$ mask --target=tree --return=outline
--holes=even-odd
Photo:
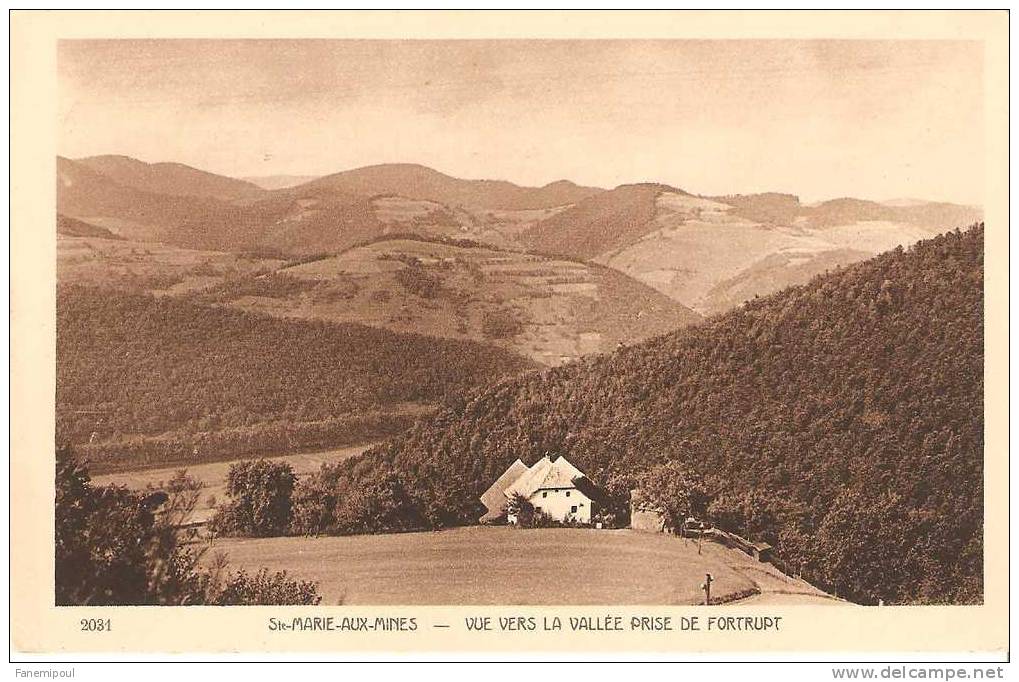
[[[318,535],[326,533],[335,526],[335,516],[338,497],[335,478],[329,475],[328,466],[324,464],[320,471],[306,477],[298,483],[293,496],[293,507],[291,523],[291,532],[300,535]]]
[[[360,481],[358,486],[350,491],[337,505],[336,518],[337,529],[343,533],[374,533],[411,530],[422,527],[423,521],[420,506],[410,495],[399,476],[394,471],[382,471],[375,477]]]
[[[251,576],[244,571],[229,572],[225,559],[217,556],[208,569],[201,566],[204,550],[186,547],[187,534],[178,527],[193,511],[201,484],[179,471],[162,490],[137,493],[115,486],[93,487],[87,469],[77,460],[68,446],[56,450],[55,603],[59,605],[88,605],[317,604],[319,600],[315,583],[290,579],[284,571],[270,575],[265,569]]]
[[[708,516],[715,525],[730,532],[744,536],[750,540],[764,539],[773,544],[778,543],[776,530],[779,526],[778,521],[782,517],[781,502],[772,496],[756,490],[737,492],[726,491],[711,501],[707,509]]]
[[[513,493],[508,501],[506,509],[508,516],[513,516],[517,525],[524,527],[529,527],[533,520],[535,513],[534,505],[525,497],[519,493]]]
[[[154,514],[144,506],[142,497],[123,488],[111,487],[93,488],[86,468],[75,459],[69,447],[61,447],[56,452],[55,557],[55,600],[58,605],[97,605],[135,603],[146,603],[149,597],[148,590],[147,554],[154,527]]]
[[[662,512],[669,526],[679,529],[689,516],[702,517],[706,510],[709,497],[700,476],[678,461],[671,461],[651,468],[640,480],[640,489],[645,501]]]
[[[239,462],[231,465],[228,476],[226,493],[230,498],[229,504],[219,511],[213,521],[214,530],[221,535],[232,535],[262,537],[285,535],[291,526],[293,495],[296,479],[291,466],[286,462],[260,459]]]

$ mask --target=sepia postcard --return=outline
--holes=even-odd
[[[11,655],[239,653],[608,655],[845,657],[936,656],[999,661],[1008,658],[1008,12],[964,12],[267,12],[14,12],[11,18]]]

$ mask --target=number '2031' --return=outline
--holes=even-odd
[[[81,631],[86,632],[106,632],[112,630],[112,624],[110,618],[102,619],[91,618],[80,620]]]

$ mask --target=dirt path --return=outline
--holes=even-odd
[[[824,592],[801,579],[786,575],[770,564],[757,561],[736,551],[727,566],[756,586],[760,593],[728,603],[742,605],[848,605],[849,603]]]

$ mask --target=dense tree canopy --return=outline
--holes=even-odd
[[[481,344],[390,332],[360,325],[281,319],[186,300],[64,285],[57,295],[57,425],[60,438],[74,443],[101,442],[123,443],[137,437],[174,433],[174,440],[202,447],[200,434],[231,434],[246,443],[234,444],[215,438],[207,446],[254,451],[262,440],[278,447],[343,443],[342,429],[365,430],[365,418],[373,415],[382,434],[393,433],[382,414],[407,412],[410,406],[428,405],[472,385],[531,368],[533,363],[511,352]]]
[[[598,483],[636,481],[655,466],[675,461],[697,477],[712,500],[706,512],[722,526],[774,544],[779,556],[825,587],[860,601],[915,602],[977,602],[982,599],[983,443],[983,225],[894,251],[745,305],[712,321],[603,356],[538,373],[529,373],[453,399],[432,418],[357,460],[346,462],[335,475],[352,487],[360,476],[377,481],[381,472],[397,472],[428,526],[474,522],[480,513],[478,497],[517,456],[531,463],[546,452],[562,453]]]

